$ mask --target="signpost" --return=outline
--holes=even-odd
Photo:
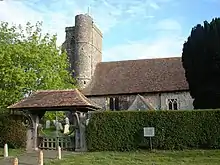
[[[152,139],[151,138],[155,136],[155,128],[153,127],[144,127],[144,137],[149,137],[150,139],[150,148],[152,151]]]

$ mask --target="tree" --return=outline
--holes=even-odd
[[[24,29],[21,25],[17,26],[15,25],[9,26],[8,22],[1,22],[0,27],[0,109],[4,109],[11,104],[16,102],[32,92],[38,90],[55,89],[59,89],[74,88],[75,82],[71,75],[72,74],[66,70],[69,68],[69,64],[66,52],[61,51],[61,48],[56,46],[56,35],[51,36],[48,34],[43,35],[41,27],[42,27],[42,23],[38,22],[33,27],[29,22]]]
[[[209,23],[205,20],[203,26],[200,24],[192,28],[191,33],[187,40],[183,45],[182,60],[183,67],[185,70],[185,75],[189,85],[190,94],[194,100],[193,104],[195,109],[213,109],[220,108],[220,18],[215,18]]]
[[[59,120],[64,120],[66,115],[64,111],[49,111],[45,113],[44,118],[46,120],[50,120],[50,121],[58,119]]]

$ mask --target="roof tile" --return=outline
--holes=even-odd
[[[158,58],[154,59],[132,60],[125,61],[107,62],[102,62],[97,65],[93,79],[86,89],[82,89],[82,93],[87,96],[98,95],[107,95],[124,94],[139,93],[162,92],[188,90],[188,84],[185,78],[185,74],[184,70],[182,66],[181,57],[173,57],[171,58]]]
[[[47,90],[37,91],[30,96],[8,107],[8,108],[13,109],[24,109],[45,108],[52,108],[56,109],[58,107],[89,107],[93,108],[98,109],[99,107],[93,103],[88,99],[79,91],[77,89],[74,89],[70,90]]]

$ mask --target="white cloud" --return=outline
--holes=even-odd
[[[168,18],[166,19],[165,19],[158,21],[154,27],[156,30],[160,30],[173,31],[181,31],[182,29],[181,25],[175,20]]]
[[[34,24],[38,21],[43,21],[43,28],[45,33],[49,32],[51,34],[59,33],[63,35],[62,31],[60,30],[64,31],[63,27],[58,25],[63,23],[63,19],[62,15],[56,14],[50,15],[46,13],[42,13],[38,11],[33,10],[33,9],[28,7],[25,5],[20,1],[3,1],[1,2],[0,3],[0,9],[1,7],[0,14],[0,21],[6,21],[10,23],[17,24],[17,25],[20,24],[24,26],[28,22],[32,22],[30,23]],[[47,23],[47,19],[49,19],[52,21],[48,22]],[[59,39],[58,43],[62,42],[60,40]],[[58,17],[59,21],[55,21],[57,20]],[[62,37],[58,38],[60,39]]]
[[[12,22],[18,24],[25,24],[28,22],[26,21],[31,21],[38,20],[42,19],[42,14],[40,14],[37,12],[24,6],[22,2],[20,1],[1,1],[0,4],[0,20],[2,21],[6,21],[12,23]]]
[[[58,42],[59,46],[65,39],[65,26],[74,26],[74,15],[87,12],[87,9],[90,5],[90,13],[94,19],[95,22],[105,35],[110,29],[120,23],[138,21],[137,18],[141,19],[152,18],[154,17],[153,12],[161,8],[161,4],[172,1],[170,0],[120,0],[61,0],[63,1],[57,0],[45,1],[44,2],[48,4],[43,4],[43,0],[37,0],[15,1],[10,0],[6,1],[0,1],[0,20],[11,22],[18,24],[24,24],[28,21],[35,23],[38,21],[43,21],[43,26],[44,32],[57,33],[58,37]],[[168,36],[166,31],[181,31],[181,27],[176,21],[169,19],[160,21],[152,27],[157,28],[158,32],[157,34],[161,34],[161,38],[157,38],[152,41],[143,40],[128,44],[119,45],[104,51],[104,60],[120,60],[140,58],[167,57],[165,56],[176,56],[180,55],[181,50],[180,48],[183,43],[177,36],[172,37]]]
[[[181,56],[182,49],[181,49],[185,39],[172,37],[167,37],[165,38],[160,38],[156,39],[153,41],[138,41],[135,43],[130,43],[116,46],[105,51],[104,52],[104,61],[129,60],[134,59],[144,59],[155,58],[170,57],[174,57]]]
[[[182,29],[180,24],[175,20],[168,18],[170,19],[164,19],[159,21],[154,25],[152,26],[153,28],[148,29],[149,31],[154,30],[154,35],[155,37],[150,40],[144,40],[132,42],[127,42],[127,44],[118,45],[104,51],[104,60],[107,61],[123,60],[140,59],[158,58],[169,57],[174,57],[181,56],[182,51],[182,47],[185,40],[185,38],[182,34]]]
[[[160,9],[159,5],[157,3],[153,2],[152,1],[149,5],[155,9]]]
[[[135,16],[140,17],[151,17],[153,16],[147,13],[149,9],[159,9],[157,2],[161,0],[155,0],[155,3],[148,0],[125,1],[123,0],[120,1],[112,0],[61,0],[63,1],[57,0],[44,1],[38,0],[14,1],[11,0],[5,1],[0,2],[0,20],[5,21],[12,22],[18,24],[25,24],[28,20],[32,23],[36,23],[38,21],[43,21],[43,29],[47,32],[53,33],[57,33],[58,37],[58,44],[61,44],[64,40],[65,36],[65,32],[64,30],[66,26],[74,26],[74,17],[76,14],[83,13],[87,12],[87,9],[90,5],[90,10],[95,22],[102,31],[103,33],[108,32],[111,28],[115,26],[119,23],[127,21],[131,19]]]

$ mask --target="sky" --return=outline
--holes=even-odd
[[[43,21],[43,29],[45,33],[48,32],[51,34],[57,34],[58,39],[56,44],[61,45],[65,39],[65,27],[74,26],[74,15],[87,13],[89,7],[89,13],[93,18],[95,23],[103,33],[103,61],[109,61],[130,60],[139,59],[160,58],[181,56],[183,43],[185,42],[190,34],[191,29],[198,24],[202,24],[206,20],[210,22],[213,17],[220,17],[220,0],[4,0],[0,2],[0,21],[5,21],[12,23],[24,25],[28,22],[35,24],[38,21]]]

